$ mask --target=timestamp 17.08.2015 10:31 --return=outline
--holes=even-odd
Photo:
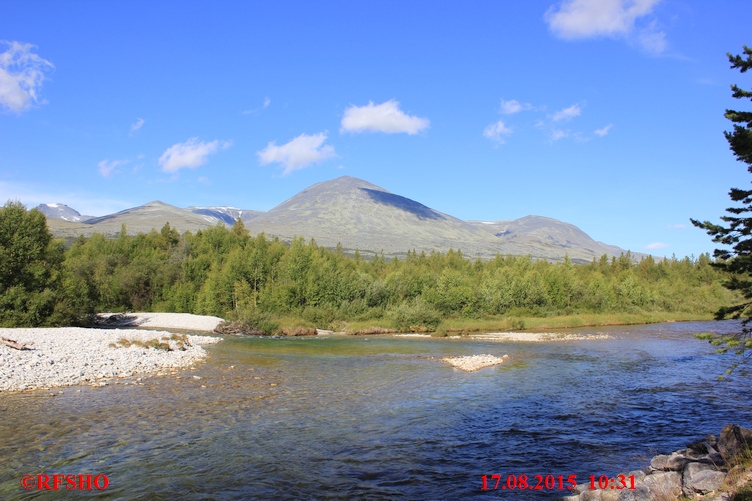
[[[511,474],[504,477],[501,473],[491,475],[481,475],[481,491],[496,490],[564,490],[573,491],[577,486],[577,474],[566,475],[535,475],[531,477],[525,474],[515,475]],[[590,475],[588,490],[614,490],[635,489],[635,479],[633,475],[628,476],[621,474],[614,477]]]

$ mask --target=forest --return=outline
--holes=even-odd
[[[491,261],[467,260],[459,250],[445,253],[409,252],[405,260],[345,256],[341,249],[327,249],[300,238],[286,244],[263,235],[251,236],[240,221],[230,228],[220,224],[207,230],[181,234],[167,223],[161,230],[129,237],[124,227],[118,238],[108,239],[99,234],[78,238],[68,250],[48,232],[43,214],[10,201],[0,211],[0,323],[7,327],[51,325],[87,325],[97,312],[159,311],[214,315],[236,323],[245,332],[261,334],[306,334],[318,328],[360,333],[400,331],[438,332],[555,327],[712,318],[718,309],[740,301],[740,296],[722,285],[732,277],[713,266],[711,256],[634,260],[629,253],[616,257],[603,256],[586,265],[575,265],[567,259],[558,264],[519,256],[498,256]]]

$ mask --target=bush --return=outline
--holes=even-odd
[[[435,330],[441,321],[441,317],[438,311],[434,308],[417,297],[414,301],[403,303],[387,313],[398,329],[412,332],[419,331],[431,331]]]
[[[448,335],[447,330],[442,327],[440,327],[436,329],[437,330],[430,335],[433,337],[447,337]]]

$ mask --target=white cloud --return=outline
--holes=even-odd
[[[668,228],[673,229],[687,229],[688,227],[688,225],[684,224],[671,224],[673,225],[668,225]]]
[[[604,127],[600,129],[595,130],[594,132],[597,136],[602,137],[606,136],[609,132],[613,125],[609,124]]]
[[[548,9],[544,17],[550,29],[557,37],[568,40],[604,36],[615,38],[622,37],[635,40],[648,52],[659,53],[665,50],[665,33],[659,30],[654,20],[646,27],[638,29],[635,25],[637,20],[652,13],[653,9],[661,0],[564,0],[559,4]]]
[[[0,41],[1,44],[9,45],[9,49],[0,54],[0,106],[18,114],[27,110],[35,103],[39,103],[38,92],[45,78],[45,72],[54,68],[50,62],[32,53],[35,45],[16,42]]]
[[[670,245],[665,243],[659,242],[655,242],[645,246],[644,248],[648,250],[654,250],[663,249],[669,247]]]
[[[552,117],[552,121],[556,122],[564,120],[569,120],[581,114],[581,108],[576,104],[569,107],[556,112]]]
[[[532,105],[529,103],[521,103],[518,101],[513,99],[513,100],[506,101],[502,99],[500,112],[503,114],[513,114],[518,112],[532,109]]]
[[[109,177],[118,166],[127,164],[130,160],[115,160],[111,161],[106,159],[96,164],[98,165],[100,174],[104,177]]]
[[[498,122],[491,124],[485,128],[483,132],[483,136],[499,144],[505,144],[504,136],[508,135],[512,133],[512,129],[506,126],[502,120],[499,120]]]
[[[327,132],[321,133],[312,135],[302,134],[284,145],[278,146],[273,142],[269,142],[265,148],[257,153],[260,163],[264,165],[271,163],[277,163],[284,166],[283,174],[286,175],[293,171],[301,169],[318,162],[336,156],[333,146],[323,144],[327,138]]]
[[[130,129],[132,133],[137,131],[144,125],[145,121],[144,119],[140,118],[138,118],[135,123],[131,125]]]
[[[159,164],[161,165],[164,172],[176,172],[182,168],[196,168],[206,163],[209,155],[221,149],[226,149],[232,145],[232,141],[222,141],[216,140],[209,142],[199,142],[197,137],[193,137],[182,143],[177,143],[166,150],[159,159]]]
[[[654,54],[659,54],[665,51],[667,45],[665,32],[661,31],[657,28],[657,24],[654,20],[649,26],[638,31],[636,38],[637,42],[647,52]]]
[[[551,141],[557,141],[559,140],[570,136],[570,132],[567,130],[557,129],[553,129],[551,132]]]
[[[399,103],[393,99],[375,106],[372,101],[367,105],[359,107],[353,105],[346,109],[342,118],[340,132],[351,132],[355,133],[366,132],[405,133],[413,135],[429,127],[430,121],[425,118],[407,115],[399,109]]]
[[[243,111],[242,114],[245,115],[258,114],[261,110],[270,106],[271,102],[270,98],[266,96],[261,107],[260,108],[256,108]]]

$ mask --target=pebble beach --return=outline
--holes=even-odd
[[[29,390],[87,384],[102,386],[113,380],[137,377],[191,366],[203,360],[206,355],[203,345],[218,343],[221,338],[211,336],[191,335],[176,336],[167,331],[108,328],[85,328],[66,327],[62,328],[24,328],[0,329],[0,337],[6,338],[28,347],[22,351],[0,343],[0,392]],[[137,319],[142,315],[146,316],[149,327],[211,331],[222,319],[181,314],[129,314]],[[140,344],[156,340],[171,349],[148,348]],[[189,317],[195,317],[192,324]]]

